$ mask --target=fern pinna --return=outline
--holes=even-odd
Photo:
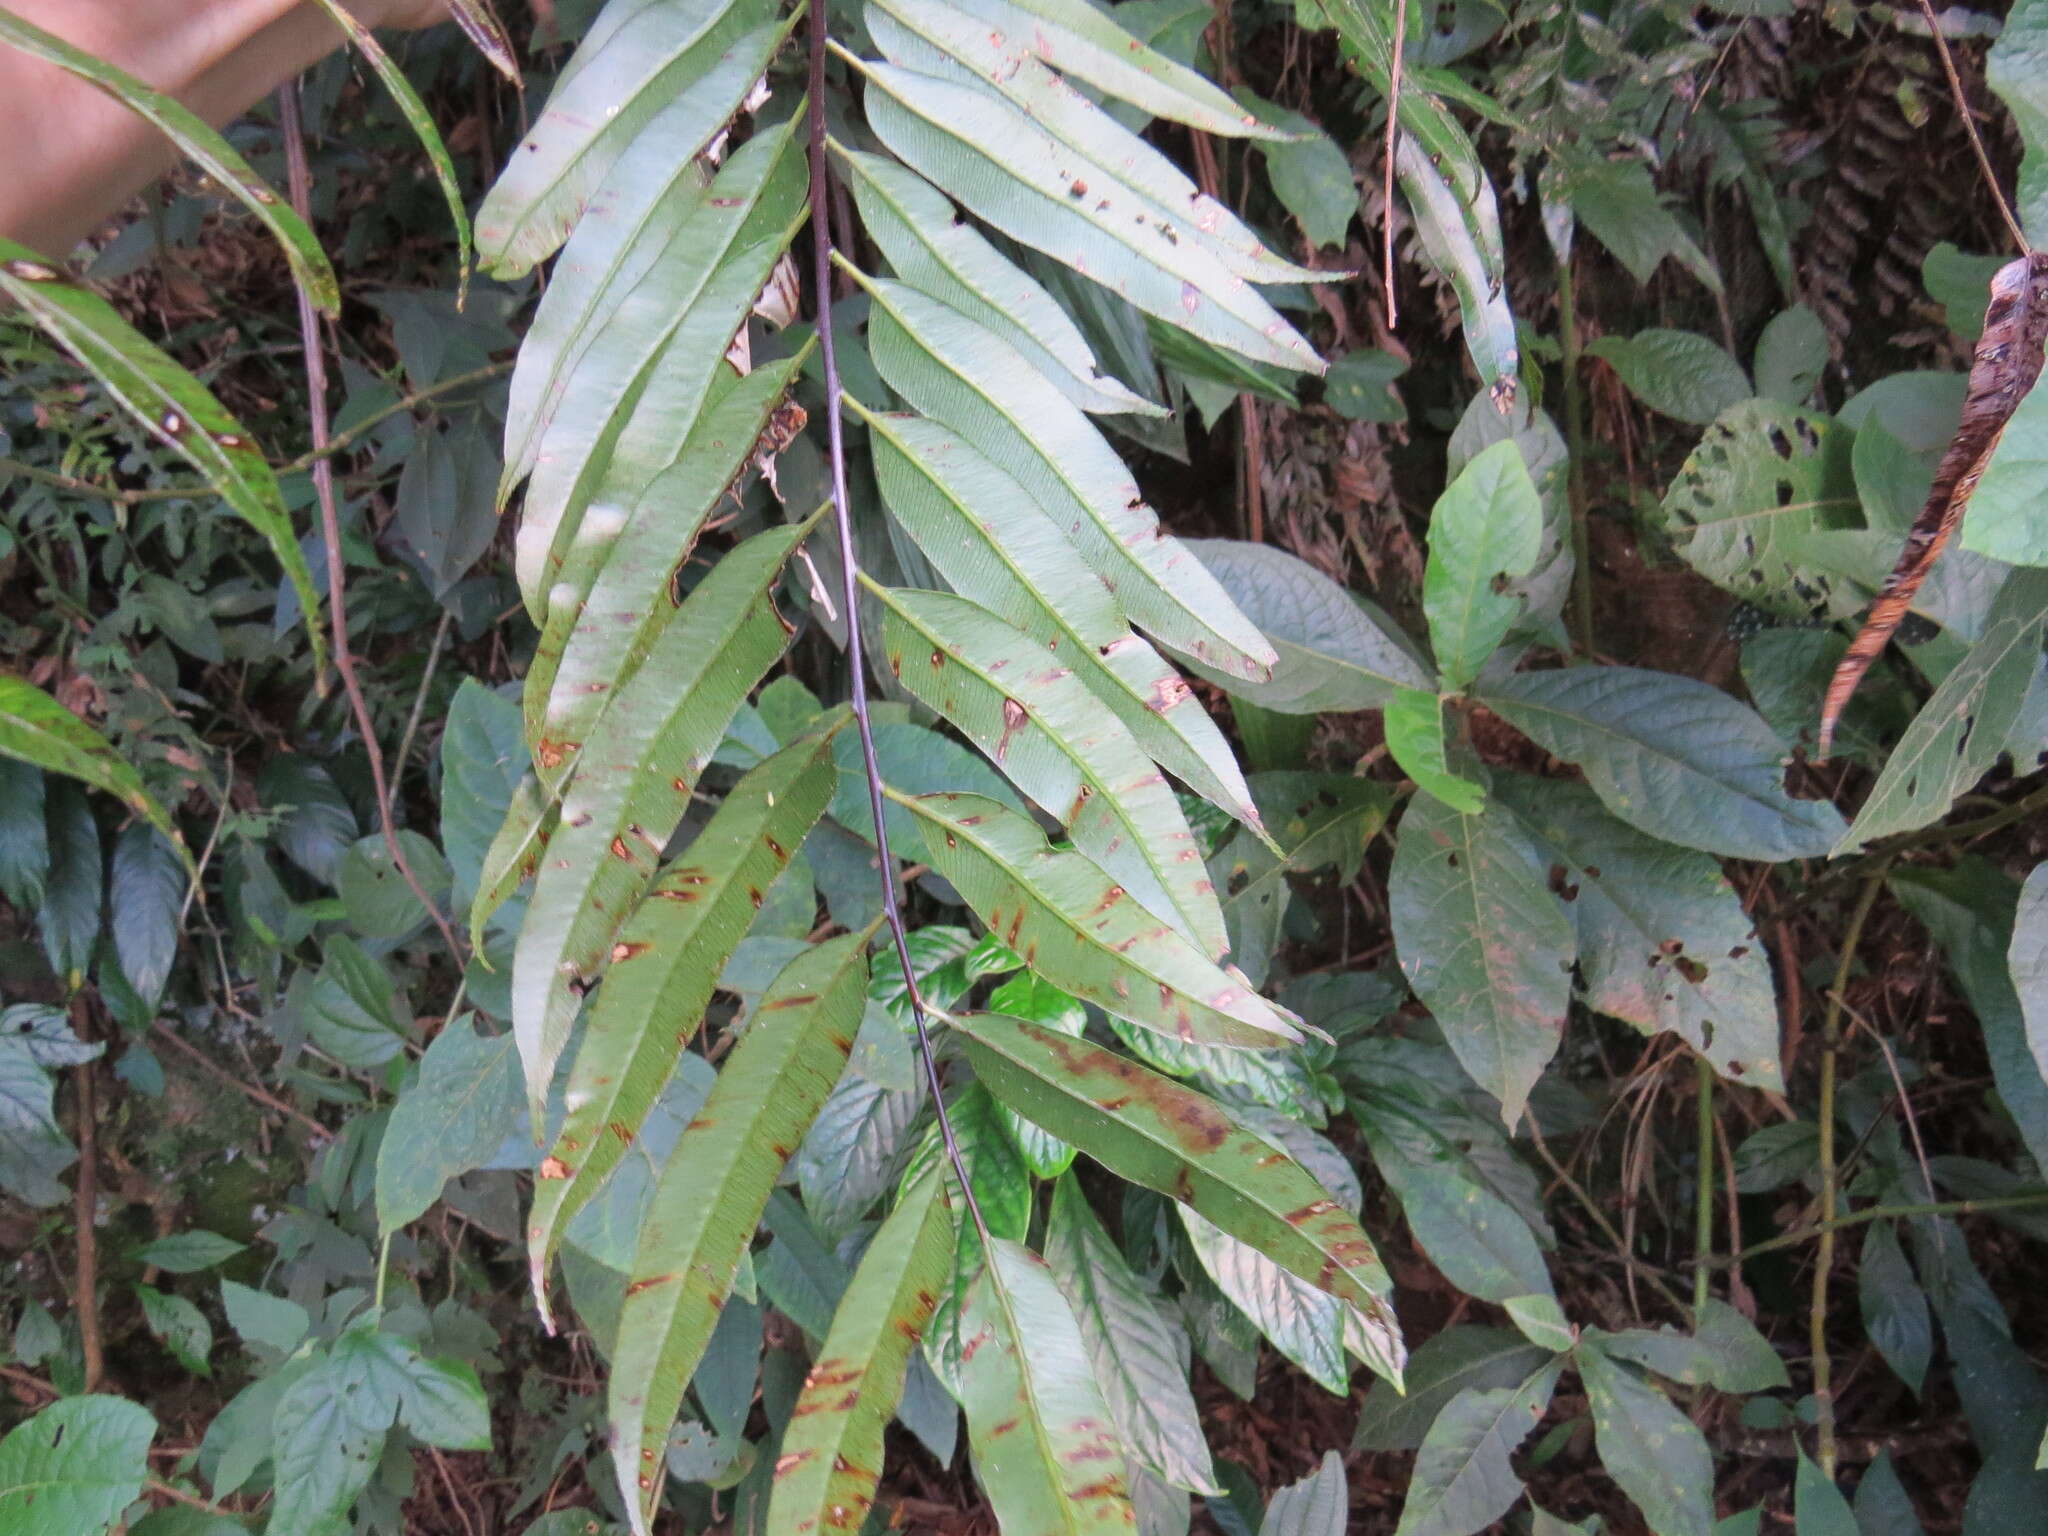
[[[869,1233],[782,1442],[768,1518],[777,1532],[861,1527],[916,1345],[965,1412],[979,1476],[1007,1530],[1128,1528],[1134,1479],[1214,1490],[1167,1320],[1065,1176],[1041,1254],[1026,1246],[1033,1206],[988,1172],[1002,1157],[1058,1176],[1079,1149],[1116,1175],[1191,1207],[1214,1249],[1248,1249],[1343,1309],[1352,1352],[1394,1381],[1404,1357],[1383,1271],[1353,1212],[1278,1144],[1200,1090],[1085,1035],[1091,1006],[1112,1022],[1102,1041],[1159,1036],[1154,1062],[1287,1048],[1302,1028],[1229,963],[1230,929],[1188,808],[1203,803],[1265,837],[1246,777],[1174,659],[1252,683],[1270,674],[1273,646],[1147,504],[1097,419],[1161,409],[1100,367],[1079,326],[1011,254],[1029,246],[1204,345],[1299,372],[1322,364],[1260,286],[1313,282],[1134,131],[1157,117],[1217,136],[1286,137],[1082,0],[874,0],[855,15],[780,13],[771,0],[614,0],[596,20],[476,220],[479,251],[501,278],[557,257],[511,387],[503,496],[522,488],[516,575],[541,637],[524,696],[533,771],[494,847],[472,923],[479,933],[530,877],[512,976],[516,1034],[544,1147],[526,1239],[542,1310],[564,1245],[578,1308],[611,1354],[610,1417],[621,1493],[643,1532],[660,1500],[672,1423],[785,1171],[835,1188],[802,1219],[840,1242]],[[674,1144],[631,1245],[594,1243],[593,1211],[700,1045],[706,1011],[783,872],[813,849],[867,872],[832,908],[837,937],[791,946],[761,979],[697,1114]],[[777,710],[773,741],[742,741],[754,694],[808,629],[845,647],[851,707]],[[904,924],[900,864],[972,909],[987,938],[936,965]],[[1095,1298],[1073,1296],[1080,1270],[1163,1352],[1164,1389],[1131,1378]],[[874,1033],[915,1042],[922,1072],[885,1086],[848,1061]],[[821,1171],[804,1147],[852,1114],[868,1136],[860,1157]],[[954,1011],[976,976],[1009,972],[986,1013]],[[985,755],[983,765],[912,718],[941,720]]]

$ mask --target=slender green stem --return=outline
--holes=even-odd
[[[1843,995],[1849,982],[1861,935],[1883,883],[1883,865],[1868,877],[1845,932],[1836,974],[1823,1017],[1818,1116],[1819,1135],[1818,1162],[1820,1215],[1809,1318],[1818,1465],[1829,1479],[1837,1476],[1838,1454],[1832,1383],[1832,1362],[1827,1339],[1829,1290],[1837,1229],[1837,1174],[1835,1154],[1835,1107]]]
[[[1694,1280],[1693,1308],[1696,1328],[1710,1296],[1710,1272],[1712,1264],[1715,1145],[1715,1075],[1711,1063],[1702,1055],[1695,1055],[1697,1116],[1695,1239],[1696,1265]]]
[[[1710,1260],[1713,1268],[1729,1268],[1760,1255],[1804,1244],[1826,1234],[1884,1219],[1984,1214],[2009,1209],[2023,1209],[2048,1205],[2048,1188],[2007,1195],[1936,1202],[1874,1205],[1836,1216],[1832,1221],[1799,1228],[1749,1246],[1736,1253]]]
[[[1583,658],[1593,654],[1594,629],[1588,498],[1586,493],[1585,460],[1588,442],[1580,368],[1581,354],[1577,332],[1575,295],[1576,267],[1569,257],[1562,264],[1558,295],[1568,451],[1568,494],[1574,563],[1571,591],[1574,646]]]

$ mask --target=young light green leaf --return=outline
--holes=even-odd
[[[1182,1363],[1186,1343],[1155,1297],[1102,1227],[1073,1176],[1067,1174],[1056,1183],[1044,1244],[1046,1261],[1071,1306],[1118,1433],[1131,1454],[1174,1486],[1204,1493],[1219,1492],[1200,1417]]]
[[[1237,677],[1266,678],[1275,659],[1272,649],[1185,545],[1164,531],[1123,462],[1092,423],[1001,337],[930,298],[896,283],[873,281],[869,346],[883,379],[919,411],[951,428],[1020,482],[1111,586],[1130,621],[1164,644]]]
[[[1448,1404],[1433,1423],[1420,1448],[1396,1536],[1470,1536],[1499,1520],[1524,1492],[1509,1459],[1547,1411],[1563,1362],[1552,1358],[1514,1389],[1466,1389]]]
[[[1700,574],[1746,602],[1792,617],[1848,618],[1864,601],[1863,588],[1812,569],[1802,544],[1810,534],[1857,527],[1860,511],[1851,458],[1852,435],[1824,416],[1764,399],[1734,405],[1709,428],[1672,483],[1660,507],[1664,530],[1678,553]]]
[[[1558,898],[1544,884],[1536,851],[1518,825],[1500,811],[1464,816],[1427,794],[1417,794],[1403,817],[1389,880],[1392,926],[1402,970],[1418,997],[1431,1009],[1453,1051],[1476,1082],[1501,1102],[1504,1122],[1514,1124],[1535,1081],[1558,1047],[1568,1003],[1575,942],[1570,919]]]
[[[973,227],[957,220],[952,202],[920,177],[888,159],[833,145],[846,171],[864,226],[899,278],[1005,338],[1076,405],[1089,412],[1164,415],[1164,410],[1133,392],[1100,367],[1076,323],[1042,287],[1000,253]],[[1007,0],[978,0],[982,5],[1003,6]]]
[[[521,1103],[519,1062],[515,1041],[509,1033],[492,1037],[478,1033],[472,1016],[464,1015],[450,1022],[436,1037],[422,1059],[419,1080],[398,1096],[378,1149],[375,1192],[380,1229],[388,1234],[418,1218],[438,1199],[447,1181],[484,1165],[505,1141],[510,1126],[516,1125]]]
[[[902,1399],[907,1368],[949,1274],[954,1248],[954,1219],[948,1207],[945,1179],[934,1169],[902,1199],[872,1239],[833,1318],[832,1326],[793,1409],[775,1465],[774,1490],[768,1513],[768,1536],[807,1536],[814,1531],[857,1527],[872,1504],[883,1463],[885,1432]]]
[[[1043,1261],[1016,1242],[996,1237],[989,1245],[988,1262],[969,1293],[962,1324],[961,1393],[977,1475],[1004,1529],[1067,1536],[1128,1532],[1132,1524],[1122,1449],[1115,1435],[1082,1338],[1065,1299]]]
[[[612,203],[633,201],[641,157],[665,161],[667,178],[685,174],[700,148],[727,122],[759,75],[781,33],[772,24],[771,8],[757,0],[690,0],[683,4],[613,5],[592,25],[535,123],[509,158],[478,212],[476,234],[485,259],[500,278],[514,279],[551,254],[578,225],[594,239],[613,216]]]
[[[0,10],[0,42],[40,59],[90,84],[164,134],[224,190],[240,202],[277,239],[296,283],[322,315],[339,314],[339,291],[336,277],[316,237],[297,214],[256,173],[216,130],[186,106],[115,66],[47,32],[12,11]],[[0,263],[11,265],[34,254],[0,240]]]
[[[1733,887],[1713,858],[1642,834],[1607,815],[1585,787],[1515,775],[1496,780],[1500,799],[1544,847],[1553,881],[1577,929],[1579,991],[1588,1006],[1650,1032],[1675,1032],[1729,1078],[1770,1091],[1780,1088],[1779,1017],[1768,956]]]
[[[890,790],[890,799],[918,817],[928,857],[995,935],[1061,988],[1131,1022],[1189,1042],[1257,1049],[1301,1038],[1288,1018],[1239,979],[1210,961],[1183,936],[1141,908],[1098,866],[1079,854],[1053,851],[1031,820],[981,796],[946,794],[912,797]]]
[[[953,1021],[980,1078],[1000,1100],[1052,1132],[1086,1148],[1090,1156],[1121,1177],[1190,1205],[1224,1231],[1352,1307],[1364,1322],[1359,1332],[1371,1370],[1398,1382],[1405,1351],[1388,1301],[1390,1282],[1369,1239],[1352,1216],[1298,1163],[1243,1127],[1217,1102],[1124,1058],[1024,1021],[988,1014],[964,1014]]]
[[[1416,783],[1417,787],[1462,814],[1475,815],[1485,809],[1486,789],[1480,784],[1450,770],[1444,731],[1442,698],[1434,692],[1401,687],[1384,705],[1384,731],[1388,750],[1397,765]]]
[[[1703,427],[1712,423],[1725,411],[1757,394],[1740,365],[1717,344],[1698,333],[1653,327],[1628,337],[1602,336],[1588,344],[1585,351],[1610,363],[1631,393],[1647,407],[1677,420]]]
[[[1509,579],[1529,574],[1541,552],[1544,528],[1542,503],[1518,445],[1503,439],[1474,456],[1440,497],[1432,511],[1422,599],[1443,690],[1462,691],[1474,678],[1519,616],[1523,603],[1521,593],[1508,590]]]
[[[1085,1032],[1088,1014],[1082,1002],[1027,970],[1006,980],[989,994],[988,1006],[995,1011],[1031,1020],[1078,1039]],[[996,1107],[1006,1133],[1029,1172],[1038,1179],[1056,1179],[1065,1174],[1077,1154],[1075,1148],[1006,1108]]]
[[[1229,946],[1221,910],[1178,799],[1136,740],[1061,660],[980,606],[952,594],[884,589],[869,581],[866,588],[884,603],[883,651],[893,676],[916,697],[957,725],[1023,793],[1067,827],[1075,845],[1114,877],[1148,912],[1172,924],[1212,959],[1220,959]]]
[[[1632,1368],[1609,1359],[1598,1347],[1581,1347],[1574,1357],[1591,1406],[1599,1461],[1661,1536],[1712,1536],[1714,1522],[1712,1457],[1699,1429]]]
[[[1636,668],[1603,666],[1511,675],[1487,686],[1481,696],[1487,706],[1550,752],[1578,765],[1606,808],[1622,821],[1654,837],[1722,856],[1772,861],[1824,856],[1842,835],[1842,820],[1829,801],[1794,799],[1785,787],[1785,749],[1767,723],[1751,709],[1708,684],[1678,675]]]
[[[1947,813],[1957,797],[1978,781],[2003,751],[2039,661],[2041,629],[2048,616],[2048,570],[2019,567],[2006,580],[1995,599],[1981,638],[1927,700],[1894,750],[1855,819],[1835,847],[1843,853],[1881,837],[1926,826]]]
[[[603,970],[615,936],[655,872],[663,848],[687,809],[691,792],[742,700],[785,649],[789,636],[773,604],[772,588],[801,530],[784,528],[758,535],[720,561],[664,629],[644,666],[620,689],[594,730],[541,865],[513,970],[514,1021],[532,1102],[544,1095],[580,1003],[580,991]]]
[[[778,1178],[844,1068],[866,998],[868,933],[842,935],[805,951],[778,975],[722,1069],[703,1107],[671,1153],[646,1220],[620,1314],[609,1386],[609,1414],[622,1492],[639,1536],[645,1536],[663,1480],[659,1463],[683,1393],[708,1344],[733,1279]]]
[[[113,1396],[91,1395],[61,1399],[16,1426],[0,1444],[0,1536],[44,1536],[53,1532],[91,1536],[107,1531],[141,1495],[148,1473],[147,1454],[157,1426],[150,1413],[139,1404]]]
[[[107,302],[85,289],[62,280],[62,274],[28,250],[0,236],[0,290],[79,361],[157,441],[190,463],[241,518],[261,535],[291,583],[304,616],[318,615],[322,607],[271,467],[242,425],[191,374],[129,326]],[[327,645],[319,623],[305,624],[316,676],[324,674]],[[10,15],[0,10],[0,32]],[[167,817],[160,825],[170,835]]]
[[[1199,539],[1186,544],[1278,654],[1270,678],[1255,682],[1221,673],[1194,660],[1195,669],[1205,678],[1259,707],[1290,715],[1380,708],[1399,687],[1434,691],[1435,677],[1385,616],[1294,555],[1274,547],[1231,540]]]
[[[1050,648],[1121,721],[1151,757],[1220,809],[1257,828],[1260,819],[1228,744],[1190,687],[1147,643],[1129,631],[1115,595],[1019,484],[949,429],[922,418],[871,413],[849,399],[849,407],[868,425],[878,484],[892,513],[955,590]]]
[[[830,729],[784,749],[742,778],[682,855],[664,868],[611,947],[609,972],[587,1025],[586,1038],[571,1068],[565,1099],[570,1108],[551,1153],[542,1163],[527,1227],[534,1291],[546,1314],[545,1271],[563,1226],[618,1163],[673,1070],[678,1051],[695,1030],[720,971],[750,923],[759,902],[831,799],[835,777]]]

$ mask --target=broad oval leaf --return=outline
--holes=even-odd
[[[1287,1016],[1259,996],[1243,979],[1216,966],[1178,932],[1138,906],[1108,874],[1081,854],[1053,851],[1033,821],[980,795],[948,794],[908,797],[891,790],[891,800],[918,817],[931,864],[950,881],[993,933],[1060,988],[1134,1023],[1190,1043],[1260,1049],[1301,1038]]]
[[[742,778],[683,854],[661,870],[646,898],[627,920],[610,952],[610,968],[569,1075],[566,1116],[552,1151],[540,1166],[527,1235],[534,1291],[546,1317],[545,1269],[564,1225],[617,1164],[674,1069],[678,1053],[694,1033],[723,965],[746,931],[765,894],[830,800],[836,776],[831,757],[831,730],[787,747]]]
[[[1416,1450],[1441,1410],[1468,1389],[1508,1388],[1526,1379],[1550,1354],[1510,1330],[1456,1323],[1426,1340],[1410,1357],[1406,1369],[1407,1395],[1400,1395],[1387,1386],[1373,1386],[1361,1411],[1353,1446],[1364,1451]]]
[[[868,933],[853,933],[813,946],[790,963],[769,987],[697,1115],[671,1152],[645,1221],[620,1315],[609,1385],[609,1414],[623,1497],[645,1536],[662,1483],[661,1459],[687,1383],[703,1356],[739,1265],[778,1178],[845,1066],[866,998]]]
[[[1548,751],[1579,766],[1609,812],[1639,830],[1686,847],[1726,856],[1770,861],[1825,856],[1843,835],[1843,819],[1827,801],[1794,799],[1785,789],[1785,748],[1756,712],[1708,684],[1678,675],[1634,668],[1598,666],[1511,675],[1486,686],[1481,701]]]
[[[108,890],[109,926],[122,972],[142,1002],[153,1009],[162,995],[176,957],[188,880],[181,851],[146,823],[135,823],[124,829],[114,842]]]
[[[1574,933],[1559,899],[1546,888],[1527,836],[1501,812],[1464,816],[1429,795],[1417,794],[1403,817],[1388,885],[1393,932],[1403,974],[1436,1019],[1453,1051],[1475,1082],[1501,1102],[1504,1121],[1514,1124],[1536,1079],[1558,1047],[1569,999]]]
[[[139,1404],[113,1396],[89,1395],[60,1399],[14,1427],[0,1444],[0,1529],[25,1536],[38,1530],[92,1536],[111,1527],[140,1495],[148,1475],[147,1454],[157,1428],[153,1417]]]
[[[819,1531],[856,1528],[866,1519],[882,1468],[885,1432],[900,1403],[910,1361],[949,1275],[954,1249],[954,1217],[949,1208],[945,1180],[935,1169],[908,1192],[876,1232],[834,1314],[832,1326],[807,1377],[781,1441],[767,1523],[768,1536],[810,1536]]]
[[[869,590],[884,602],[883,649],[891,672],[910,693],[957,725],[1025,795],[1067,827],[1076,847],[1103,866],[1139,903],[1186,934],[1206,955],[1219,960],[1229,946],[1222,912],[1192,832],[1173,790],[1123,725],[1058,658],[988,611],[954,594],[882,589],[869,582]]]
[[[1391,1282],[1358,1222],[1297,1162],[1242,1126],[1216,1101],[1107,1050],[1024,1021],[991,1014],[963,1014],[953,1021],[980,1078],[1003,1103],[1078,1146],[1119,1176],[1189,1205],[1227,1233],[1355,1309],[1362,1319],[1368,1367],[1398,1384],[1405,1351],[1390,1304]]]
[[[1716,343],[1696,333],[1666,328],[1650,328],[1628,337],[1600,336],[1585,348],[1586,353],[1611,363],[1631,393],[1651,409],[1692,425],[1708,426],[1727,410],[1757,395],[1740,365]]]
[[[789,642],[771,593],[799,532],[782,528],[759,535],[722,559],[694,592],[599,722],[567,791],[530,901],[526,928],[514,960],[512,1009],[531,1096],[538,1105],[579,1007],[581,992],[602,971],[612,939],[653,877],[665,844],[686,811],[692,791],[739,706]]]
[[[882,378],[920,412],[950,427],[1025,486],[1110,586],[1131,622],[1168,646],[1233,675],[1255,680],[1267,676],[1275,659],[1272,649],[1185,545],[1167,533],[1144,500],[1128,468],[1092,423],[1001,337],[935,300],[895,283],[872,280],[868,344]]]
[[[952,587],[1050,648],[1121,721],[1152,758],[1212,803],[1256,829],[1260,815],[1227,743],[1192,689],[1153,648],[1129,630],[1113,593],[1017,482],[949,429],[922,418],[873,414],[851,405],[869,427],[877,480],[890,510]]]
[[[1401,687],[1435,692],[1435,677],[1383,616],[1297,556],[1271,546],[1230,540],[1198,539],[1185,543],[1278,655],[1269,678],[1255,681],[1222,674],[1194,659],[1201,675],[1261,708],[1290,715],[1380,708]]]
[[[78,360],[157,441],[187,461],[264,540],[291,583],[305,617],[315,676],[325,675],[326,641],[317,617],[322,607],[272,469],[248,432],[199,381],[126,323],[106,300],[61,278],[63,274],[26,249],[0,236],[0,290]]]
[[[1499,779],[1496,791],[1552,856],[1553,884],[1577,927],[1580,992],[1588,1006],[1648,1031],[1675,1032],[1730,1078],[1766,1090],[1781,1090],[1778,1009],[1768,956],[1741,901],[1714,859],[1637,832],[1604,813],[1591,793],[1579,786],[1518,776]]]
[[[1672,483],[1661,506],[1664,530],[1679,554],[1703,576],[1744,601],[1788,616],[1846,618],[1863,602],[1862,588],[1815,570],[1802,543],[1812,534],[1857,527],[1860,509],[1851,460],[1852,435],[1824,416],[1763,399],[1734,405],[1711,425]]]
[[[1581,1347],[1574,1356],[1592,1413],[1596,1446],[1602,1465],[1634,1502],[1660,1536],[1712,1536],[1714,1522],[1712,1455],[1698,1427],[1633,1369],[1610,1359],[1596,1347]]]
[[[335,274],[316,237],[301,218],[204,119],[179,102],[115,66],[39,28],[11,10],[0,10],[0,42],[34,56],[92,85],[163,133],[225,191],[239,202],[277,239],[299,288],[322,315],[339,314],[339,291]],[[0,239],[0,262],[34,254]]]
[[[433,1040],[422,1060],[418,1080],[398,1096],[377,1149],[375,1195],[379,1227],[387,1235],[423,1215],[440,1196],[446,1181],[484,1166],[507,1140],[507,1127],[516,1124],[521,1107],[519,1064],[513,1037],[480,1035],[469,1015],[452,1020]]]
[[[1015,1241],[992,1238],[986,1266],[968,1294],[962,1322],[961,1395],[976,1472],[1003,1529],[1066,1536],[1130,1532],[1134,1526],[1122,1450],[1111,1424],[1085,1346],[1066,1302],[1044,1261]]]
[[[1525,600],[1510,580],[1529,574],[1541,552],[1544,529],[1543,506],[1517,442],[1502,439],[1483,450],[1468,463],[1435,504],[1429,528],[1429,550],[1422,597],[1443,691],[1461,691],[1473,680],[1520,616]]]
[[[1509,1458],[1543,1418],[1562,1370],[1561,1360],[1551,1359],[1515,1388],[1465,1390],[1451,1401],[1432,1424],[1420,1447],[1395,1536],[1467,1536],[1490,1526],[1508,1511],[1522,1494],[1523,1486]]]

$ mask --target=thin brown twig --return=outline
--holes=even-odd
[[[335,663],[363,741],[385,843],[395,868],[437,927],[458,970],[465,964],[460,944],[448,920],[424,888],[402,848],[394,818],[391,793],[371,712],[357,675],[348,632],[345,591],[346,581],[331,460],[323,457],[315,461],[311,473],[319,505],[326,560]],[[325,353],[312,300],[302,287],[296,293],[305,367],[312,441],[316,451],[326,448],[329,438]],[[291,202],[302,219],[310,219],[310,184],[296,82],[287,82],[278,92]]]
[[[204,1070],[274,1112],[299,1122],[319,1141],[331,1140],[332,1133],[324,1126],[293,1106],[258,1086],[235,1076],[193,1045],[168,1028],[161,1020],[152,1024],[153,1032],[189,1057]]]
[[[56,1387],[21,1368],[9,1365],[0,1365],[0,1377],[23,1388],[54,1400],[62,1395]]]
[[[2032,255],[2033,248],[1998,182],[1966,96],[1950,50],[1929,0],[1918,0],[1919,8],[1928,25],[1931,37],[1944,70],[1955,105],[1973,149],[1985,182],[2009,231],[2022,255]]]
[[[97,1107],[91,1060],[76,1066],[79,1161],[75,1186],[76,1264],[73,1302],[78,1320],[83,1368],[83,1393],[95,1392],[105,1372],[97,1293]],[[92,1022],[86,996],[81,992],[73,996],[69,1010],[74,1033],[82,1042],[92,1040]]]
[[[1383,173],[1382,259],[1386,324],[1390,330],[1398,323],[1398,313],[1394,275],[1394,214],[1393,193],[1399,133],[1398,114],[1403,80],[1407,0],[1397,0],[1391,63]]]

